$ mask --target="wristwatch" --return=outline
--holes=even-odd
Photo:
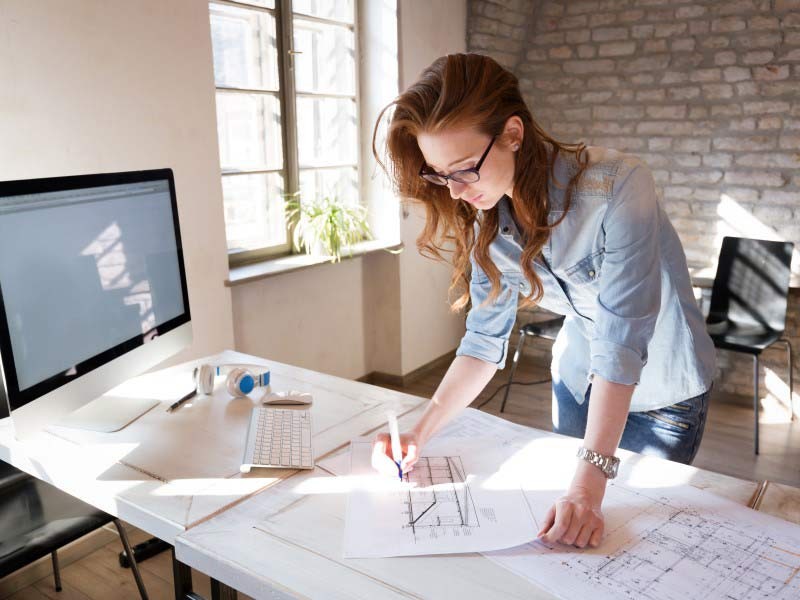
[[[620,459],[614,456],[606,456],[584,447],[580,447],[577,453],[578,457],[598,467],[608,479],[612,479],[617,476]]]

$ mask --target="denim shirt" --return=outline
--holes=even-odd
[[[551,371],[555,382],[561,380],[581,403],[594,373],[613,383],[635,384],[630,411],[655,410],[698,395],[709,389],[715,372],[715,351],[693,293],[685,256],[678,236],[657,198],[653,176],[637,157],[601,147],[589,147],[590,163],[574,192],[567,216],[552,232],[539,257],[534,260],[534,268],[543,285],[544,296],[539,306],[567,317],[553,345]],[[522,272],[520,262],[524,238],[512,217],[509,200],[505,195],[498,204],[499,232],[489,247],[490,257],[501,273],[501,293],[494,302],[483,304],[492,289],[489,279],[472,257],[471,297],[472,307],[466,319],[466,332],[456,352],[504,367],[509,337],[515,322],[519,294],[529,295],[531,287]],[[558,155],[549,187],[551,224],[563,215],[565,187],[578,166],[573,156]]]

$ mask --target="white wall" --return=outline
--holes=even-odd
[[[415,242],[424,224],[424,214],[419,207],[410,206],[410,213],[401,224],[402,239],[407,249],[400,261],[401,299],[402,374],[408,373],[455,348],[464,332],[464,316],[450,313],[447,294],[451,270],[450,266],[421,257],[416,250]],[[402,90],[413,83],[424,68],[441,55],[466,51],[466,31],[467,9],[466,2],[459,0],[429,0],[423,4],[415,0],[401,0],[399,9],[401,58],[400,80]]]
[[[350,378],[354,378],[364,374],[365,364],[363,309],[362,297],[363,277],[363,259],[357,258],[334,265],[322,265],[233,287],[233,303],[235,334],[238,350],[278,361]]]
[[[71,0],[1,0],[0,5],[0,180],[5,180],[170,167],[174,169],[194,329],[194,345],[174,360],[181,360],[216,352],[234,346],[230,293],[223,283],[228,276],[217,141],[212,59],[207,3],[194,0]]]

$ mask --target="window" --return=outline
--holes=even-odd
[[[355,0],[218,0],[209,3],[216,90],[218,130],[227,243],[231,265],[291,252],[290,236],[285,217],[285,196],[299,191],[301,202],[334,195],[342,202],[359,202],[359,180],[358,75]]]

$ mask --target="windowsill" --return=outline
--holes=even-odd
[[[330,263],[331,257],[296,254],[268,259],[254,263],[230,268],[229,277],[225,282],[226,287],[231,287],[286,273],[305,269]],[[342,254],[343,261],[375,252],[384,251],[396,251],[404,249],[402,242],[381,240],[371,240],[356,244],[346,249]]]

